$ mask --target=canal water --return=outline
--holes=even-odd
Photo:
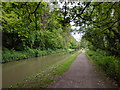
[[[45,70],[47,68],[53,65],[62,60],[68,56],[69,56],[68,54],[60,53],[55,53],[57,54],[53,54],[45,56],[39,57],[28,59],[17,61],[7,63],[2,65],[2,86],[3,88],[7,88],[11,86],[10,85],[14,84],[21,81],[22,80],[23,80],[28,77],[36,74],[40,72]]]

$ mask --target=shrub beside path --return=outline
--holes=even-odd
[[[106,79],[106,77],[102,75],[97,71],[96,70],[89,61],[85,54],[85,53],[84,49],[83,51],[77,58],[73,63],[68,71],[63,74],[63,75],[58,78],[60,79],[56,81],[49,87],[52,88],[115,88],[115,87],[110,80]]]

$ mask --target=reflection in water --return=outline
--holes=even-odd
[[[41,57],[40,57],[29,59],[18,61],[8,63],[4,64],[3,65],[2,70],[3,68],[2,75],[3,73],[2,77],[3,75],[2,79],[3,78],[2,82],[3,84],[3,88],[9,87],[11,84],[15,84],[15,83],[20,81],[26,78],[31,75],[33,75],[37,73],[46,69],[47,68],[49,68],[47,67],[55,64],[55,63],[65,58],[66,56],[67,58],[67,54],[59,53],[58,54],[54,54]]]

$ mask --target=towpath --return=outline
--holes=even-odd
[[[106,77],[101,74],[97,71],[96,70],[94,66],[92,65],[88,59],[85,54],[85,51],[83,51],[72,64],[69,70],[63,74],[63,75],[59,77],[59,80],[58,80],[51,85],[50,88],[114,88],[114,86],[110,80],[106,79]]]

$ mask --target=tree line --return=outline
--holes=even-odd
[[[60,12],[57,8],[52,9],[50,4],[46,2],[2,2],[2,28],[3,28],[2,32],[3,50],[5,49],[3,48],[13,49],[17,51],[21,51],[25,50],[29,48],[35,49],[40,48],[41,50],[45,50],[49,48],[52,49],[71,48],[76,49],[74,48],[78,48],[78,43],[71,35],[72,30],[71,27],[70,23],[63,24],[64,19],[63,14],[64,13]],[[53,5],[54,7],[54,4]]]
[[[120,55],[120,12],[119,5],[120,7],[120,2],[61,2],[62,8],[56,7],[60,5],[60,2],[53,2],[49,3],[45,2],[2,2],[2,26],[3,30],[2,30],[3,51],[7,50],[6,49],[18,51],[22,51],[30,49],[37,49],[44,50],[53,49],[51,50],[58,49],[75,49],[79,48],[79,47],[81,43],[81,47],[88,47],[93,50],[96,51],[97,49],[104,50],[107,54],[112,56],[119,57]],[[79,43],[71,36],[71,32],[74,32],[71,28],[70,22],[74,22],[74,26],[78,26],[81,28],[74,30],[77,32],[82,33],[84,34],[80,43]]]
[[[59,10],[64,13],[64,19],[65,23],[74,22],[75,24],[75,26],[79,26],[80,28],[80,29],[76,31],[83,33],[84,33],[83,39],[87,40],[89,43],[89,48],[90,48],[94,50],[98,49],[103,50],[109,54],[110,55],[118,57],[120,56],[120,22],[120,10],[119,5],[120,7],[120,2],[64,2],[63,1],[64,5],[62,9]]]

